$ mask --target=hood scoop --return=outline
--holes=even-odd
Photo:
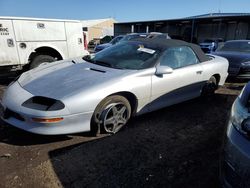
[[[94,68],[87,68],[84,70],[89,70],[97,72],[106,73],[106,71]]]

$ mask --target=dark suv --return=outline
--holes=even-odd
[[[202,50],[206,53],[210,53],[214,51],[218,48],[219,44],[219,43],[223,42],[223,39],[206,39],[201,43],[199,44]]]

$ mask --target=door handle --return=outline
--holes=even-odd
[[[202,74],[203,71],[199,70],[201,71],[196,71],[196,74]]]

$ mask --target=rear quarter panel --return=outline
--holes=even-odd
[[[203,68],[203,80],[208,80],[214,75],[218,75],[220,76],[220,80],[218,84],[219,85],[224,85],[226,79],[228,75],[228,67],[229,65],[227,59],[215,55],[211,55],[211,60],[201,63],[201,65]]]
[[[88,54],[87,53],[87,52],[84,48],[84,41],[83,36],[82,25],[81,23],[69,22],[65,22],[65,31],[67,39],[68,55],[69,58],[75,57]]]

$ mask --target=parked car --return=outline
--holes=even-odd
[[[114,37],[112,36],[107,35],[102,38],[95,38],[89,41],[88,46],[88,50],[91,52],[93,52],[96,46],[99,45],[106,44],[110,42]]]
[[[157,38],[166,39],[170,39],[169,35],[167,34],[165,34],[157,32],[153,32],[149,33],[133,33],[125,35],[120,35],[116,37],[109,43],[105,44],[97,45],[94,51],[95,53],[100,51],[113,45],[117,44],[118,42],[122,42],[132,40],[132,39],[140,37],[141,38]]]
[[[234,187],[243,188],[249,187],[250,183],[250,123],[250,81],[244,88],[233,104],[231,111],[231,114],[229,119],[225,141],[221,169],[221,177],[222,183],[225,188],[230,188]]]
[[[229,62],[229,68],[228,72],[230,77],[234,77],[241,78],[249,79],[250,77],[250,40],[231,40],[233,41],[228,41],[224,43],[224,45],[217,49],[213,54],[221,56],[227,58]]]
[[[100,51],[113,45],[117,43],[123,38],[124,38],[124,35],[120,35],[114,38],[108,43],[97,45],[94,49],[94,51],[95,53]]]
[[[219,44],[223,42],[223,39],[219,39],[221,38],[217,39],[206,39],[201,43],[199,44],[202,50],[206,53],[210,53],[214,51],[218,48]]]
[[[100,39],[100,44],[110,43],[109,42],[115,37],[108,35],[105,36]]]
[[[14,82],[6,89],[1,103],[2,115],[3,120],[17,127],[30,132],[47,135],[64,134],[91,131],[95,132],[99,130],[110,133],[116,133],[127,123],[131,116],[142,114],[200,96],[202,94],[212,93],[219,85],[223,85],[227,76],[228,62],[225,58],[214,56],[206,56],[202,51],[199,46],[181,41],[169,39],[165,40],[157,38],[137,38],[110,47],[98,53],[86,56],[82,58],[42,65],[37,68],[22,74],[19,79]]]
[[[168,33],[154,32],[150,32],[149,34],[148,32],[146,38],[154,38],[167,39],[171,39],[171,38],[168,34]]]
[[[93,39],[89,41],[88,44],[88,51],[92,52],[95,48],[96,46],[100,44],[100,39]]]

